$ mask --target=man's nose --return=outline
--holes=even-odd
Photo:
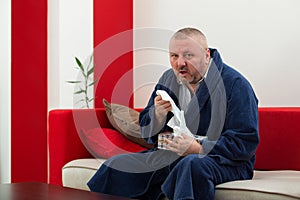
[[[187,65],[186,64],[186,60],[183,56],[179,56],[177,62],[177,64],[179,67]]]

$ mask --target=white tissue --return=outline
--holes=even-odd
[[[194,137],[194,136],[186,126],[185,118],[184,115],[184,111],[179,109],[176,105],[173,100],[166,91],[162,90],[157,90],[156,93],[160,95],[161,95],[162,99],[170,102],[172,107],[172,109],[171,111],[174,115],[169,121],[167,125],[172,128],[173,128],[174,134],[174,136],[181,136],[182,134],[186,134],[192,137]]]
[[[161,95],[162,99],[170,102],[172,107],[172,110],[171,110],[178,120],[180,119],[180,110],[176,105],[173,100],[166,91],[162,90],[158,90],[157,89],[156,94]]]

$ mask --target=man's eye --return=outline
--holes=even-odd
[[[171,54],[172,59],[173,58],[177,58],[179,56],[175,54]]]
[[[184,57],[188,59],[192,58],[193,56],[194,55],[190,53],[186,53],[185,55],[184,53]]]

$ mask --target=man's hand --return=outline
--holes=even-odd
[[[203,153],[202,146],[193,138],[185,134],[180,135],[182,136],[177,136],[172,139],[166,139],[164,140],[168,143],[167,148],[167,149],[176,153],[180,156],[185,156],[189,154],[201,154]]]
[[[156,119],[160,122],[162,122],[165,118],[168,112],[171,111],[172,107],[170,102],[168,101],[163,100],[161,96],[159,95],[157,95],[154,100],[155,112]]]

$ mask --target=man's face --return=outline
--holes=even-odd
[[[208,66],[209,60],[209,56],[210,54],[209,49],[203,49],[199,42],[192,38],[180,39],[172,38],[170,42],[169,50],[170,60],[171,65],[174,72],[178,79],[182,81],[186,81],[191,84],[195,84],[202,78],[206,71]]]

